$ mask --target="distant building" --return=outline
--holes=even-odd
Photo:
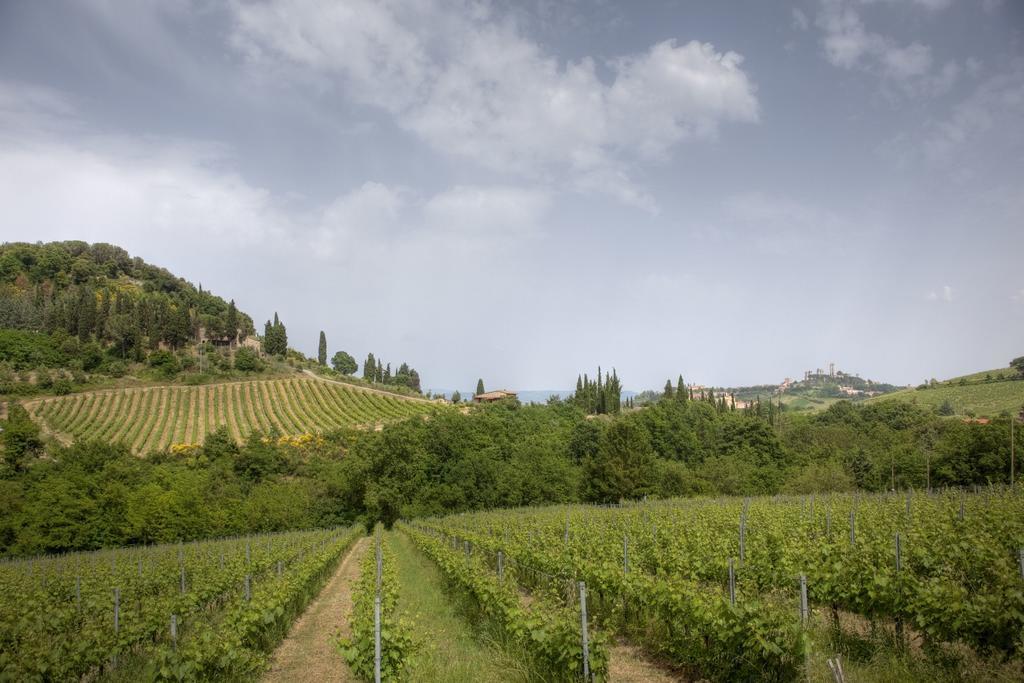
[[[473,398],[474,402],[481,403],[498,401],[509,398],[516,399],[518,394],[515,392],[504,390],[496,390],[476,395]]]

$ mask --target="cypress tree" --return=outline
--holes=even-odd
[[[87,287],[82,287],[80,295],[78,325],[77,334],[81,342],[87,342],[95,327],[96,317],[96,304],[94,291]]]
[[[110,296],[107,290],[100,291],[100,299],[95,321],[95,335],[97,340],[103,340],[106,336],[106,323],[110,313]]]
[[[684,381],[681,373],[678,378],[676,390],[676,398],[681,402],[685,402],[687,399],[687,393],[685,389]]]
[[[670,378],[666,382],[663,394],[664,398],[672,398],[674,394]]]
[[[234,340],[239,335],[237,309],[233,298],[229,303],[227,311],[225,324],[227,335]]]
[[[478,396],[485,393],[484,383],[481,377],[477,382],[475,396]]]
[[[363,379],[372,382],[376,376],[376,362],[374,356],[371,351],[368,355],[363,367]]]
[[[318,361],[321,366],[326,366],[328,349],[327,348],[327,344],[325,332],[321,330],[319,335],[318,356]]]

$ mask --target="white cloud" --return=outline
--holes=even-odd
[[[101,136],[85,133],[70,103],[55,97],[35,97],[33,88],[19,98],[19,86],[0,83],[0,114],[7,102],[20,101],[25,120],[32,120],[35,113],[64,112],[54,116],[58,129],[79,128],[73,139],[44,129],[23,128],[19,137],[0,135],[0,205],[4,206],[3,225],[15,234],[43,240],[68,239],[114,242],[137,254],[170,253],[186,259],[204,250],[250,254],[254,258],[302,263],[308,256],[346,267],[369,278],[376,275],[378,264],[414,264],[423,259],[435,264],[453,265],[452,255],[470,250],[478,254],[496,254],[537,232],[551,203],[548,193],[537,189],[511,186],[458,186],[428,197],[409,189],[369,181],[317,207],[298,207],[288,198],[254,185],[228,168],[227,149],[194,141],[125,136]],[[54,102],[66,102],[60,108],[49,106]]]
[[[548,194],[540,190],[512,187],[457,186],[428,199],[423,208],[424,214],[428,223],[439,228],[463,232],[482,233],[497,231],[505,234],[535,229],[548,208],[551,200]]]
[[[870,4],[873,0],[821,0],[815,23],[822,33],[822,45],[828,62],[843,69],[860,69],[874,73],[911,95],[934,95],[949,92],[962,70],[956,62],[947,62],[937,73],[933,73],[934,62],[930,46],[917,42],[901,45],[891,37],[869,30],[866,26],[859,11],[859,5]],[[950,5],[949,0],[914,0],[915,4],[936,12]]]
[[[331,2],[324,0],[274,0],[261,3],[236,3],[232,43],[259,68],[283,69],[298,79],[318,78],[356,101],[386,110],[400,126],[443,153],[464,157],[490,169],[546,179],[565,177],[575,189],[607,192],[625,201],[649,207],[652,200],[629,179],[629,168],[637,162],[665,159],[674,145],[693,138],[714,138],[722,121],[756,122],[759,114],[754,85],[741,67],[743,57],[733,52],[720,52],[708,43],[664,41],[643,52],[607,61],[611,81],[603,82],[593,58],[562,62],[525,36],[514,22],[483,3],[406,0]]]
[[[1024,137],[1020,122],[1024,113],[1024,60],[1017,60],[1011,64],[1009,70],[986,79],[968,96],[953,108],[951,115],[945,119],[931,122],[925,127],[924,152],[926,158],[934,162],[944,162],[952,159],[956,152],[992,129],[1003,131],[1003,145],[1019,144]]]
[[[809,28],[810,24],[809,18],[807,16],[800,8],[794,7],[792,10],[792,22],[794,27],[801,31],[805,31]]]

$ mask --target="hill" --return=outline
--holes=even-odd
[[[730,403],[734,398],[738,409],[759,402],[766,403],[770,400],[776,403],[781,401],[789,411],[822,411],[842,400],[858,402],[876,396],[897,391],[901,388],[891,384],[862,378],[858,375],[832,368],[827,371],[822,369],[805,371],[803,380],[784,379],[782,383],[731,387],[711,387],[693,384],[686,387],[695,398],[711,393],[718,397],[725,396]],[[656,402],[663,393],[659,391],[647,391],[638,395],[637,404]]]
[[[269,433],[274,430],[282,436],[301,437],[344,427],[364,427],[431,411],[434,407],[433,402],[322,380],[302,377],[211,384],[203,386],[159,386],[88,392],[67,396],[39,399],[24,404],[30,415],[64,444],[79,439],[97,439],[107,442],[124,442],[135,453],[172,449],[182,450],[202,443],[207,434],[223,426],[239,443],[254,432]]]
[[[1008,367],[974,373],[941,381],[932,380],[917,387],[871,398],[867,402],[874,403],[882,401],[900,401],[932,409],[941,414],[972,417],[976,416],[995,417],[1005,412],[1019,412],[1024,410],[1024,381],[1014,369]]]

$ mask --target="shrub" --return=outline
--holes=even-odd
[[[168,351],[159,350],[153,352],[149,355],[148,362],[150,366],[168,377],[175,375],[180,371],[181,367],[176,355]]]
[[[113,377],[118,378],[126,376],[128,368],[127,364],[120,360],[111,360],[106,363],[106,373]]]
[[[263,364],[257,354],[253,349],[246,347],[242,347],[237,350],[234,361],[234,366],[236,370],[247,372],[257,372],[263,369]]]

